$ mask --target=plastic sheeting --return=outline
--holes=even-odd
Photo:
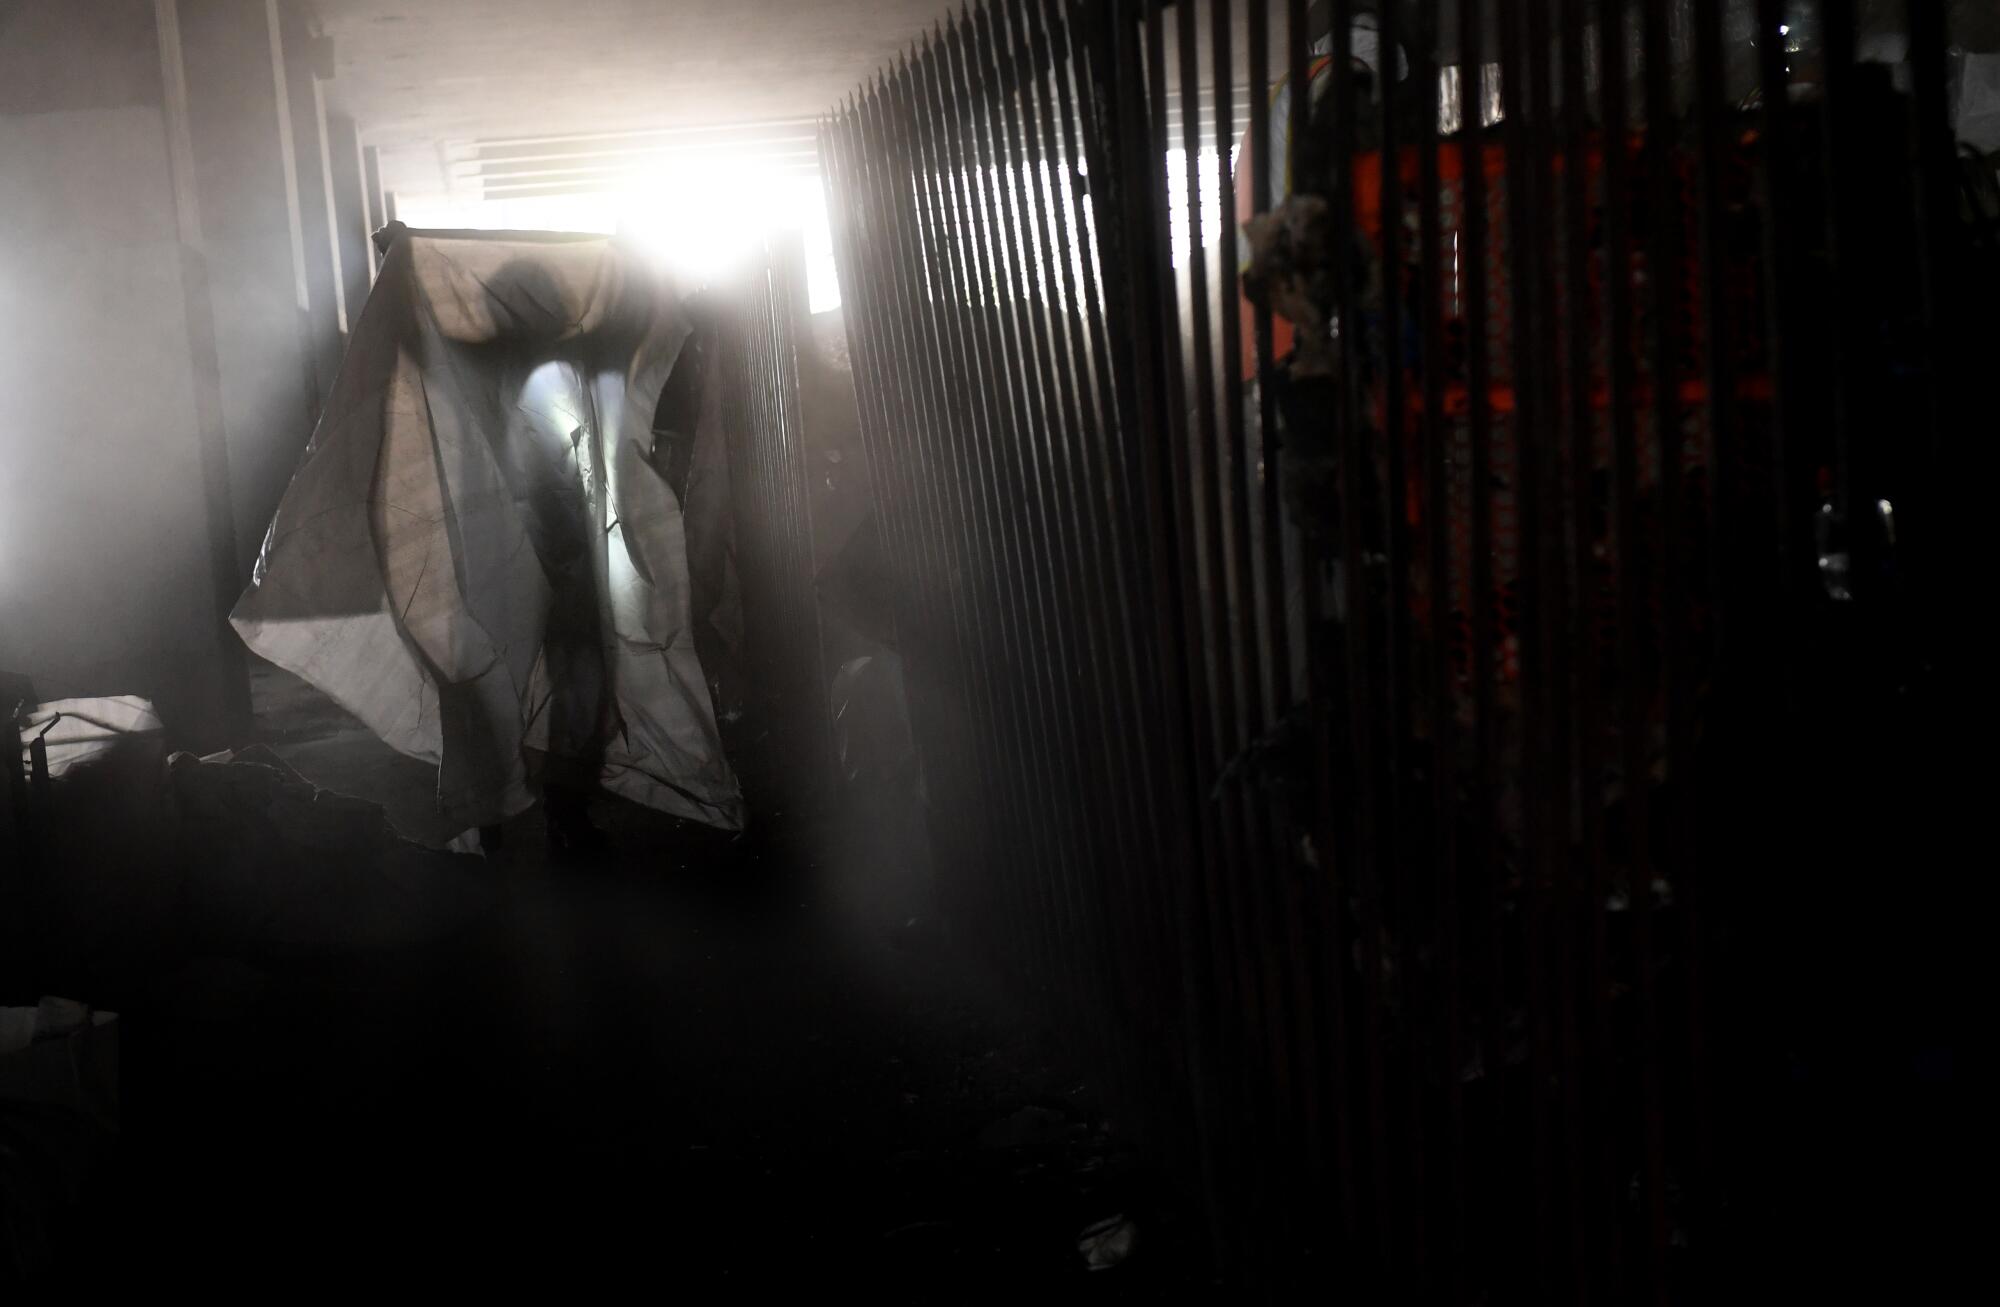
[[[231,618],[250,649],[322,689],[398,751],[439,766],[438,807],[470,827],[497,821],[530,805],[535,774],[597,780],[607,790],[664,812],[735,830],[743,813],[693,639],[684,520],[652,429],[659,398],[693,329],[689,314],[646,264],[613,241],[494,233],[408,233],[393,245],[358,323],[318,430],[270,528],[253,582]]]
[[[1960,140],[1981,150],[1992,151],[2000,150],[2000,53],[1969,53],[1962,57],[1954,116],[1955,127]]]
[[[163,725],[151,702],[135,696],[69,699],[40,704],[27,713],[19,732],[22,753],[37,738],[46,746],[47,767],[50,778],[58,778],[132,745],[150,745],[148,752],[155,760],[163,756]]]

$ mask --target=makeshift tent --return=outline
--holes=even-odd
[[[688,348],[694,316],[646,262],[613,240],[524,234],[408,232],[393,244],[357,325],[320,424],[268,532],[253,581],[231,618],[251,650],[305,678],[355,714],[393,748],[439,766],[439,809],[471,826],[497,821],[530,805],[534,776],[594,779],[609,791],[665,812],[726,828],[740,828],[743,810],[694,643],[684,509],[668,479],[668,441],[653,431],[661,394]]]

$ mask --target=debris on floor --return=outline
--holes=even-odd
[[[1108,1270],[1124,1262],[1132,1253],[1137,1237],[1137,1224],[1120,1213],[1094,1223],[1085,1229],[1078,1241],[1078,1247],[1090,1271]]]
[[[39,704],[26,713],[18,728],[24,753],[38,742],[46,752],[46,771],[53,780],[61,778],[74,769],[89,766],[121,753],[158,759],[164,726],[150,701],[135,696],[66,699]]]

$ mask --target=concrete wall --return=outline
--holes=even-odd
[[[301,232],[309,311],[309,331],[319,402],[329,394],[343,347],[346,326],[337,307],[339,275],[333,255],[332,217],[329,212],[323,125],[325,108],[316,83],[319,73],[332,73],[315,59],[314,37],[305,5],[287,2],[278,5],[285,86],[300,200]]]
[[[317,366],[311,356],[311,303],[301,294],[303,250],[294,251],[272,46],[265,5],[237,0],[179,0],[178,6],[209,286],[216,326],[240,574],[246,581],[263,535],[308,439],[319,403]],[[315,187],[300,194],[302,204],[318,193]]]
[[[182,275],[152,5],[146,0],[103,0],[90,6],[89,24],[70,7],[22,3],[0,10],[0,261],[0,442],[4,442],[0,504],[1,665],[29,673],[44,697],[83,692],[140,692],[186,716],[216,709],[222,690],[210,673],[218,641]]]
[[[350,331],[357,320],[373,279],[374,265],[362,150],[355,121],[344,114],[327,115],[327,136],[331,149],[330,160],[334,194],[334,213],[340,273]]]
[[[309,436],[317,395],[339,346],[332,313],[331,227],[317,152],[290,205],[268,7],[253,0],[183,0],[167,5],[180,33],[182,58],[164,75],[155,0],[92,0],[86,5],[0,0],[0,523],[0,669],[28,673],[43,696],[137,692],[154,699],[187,744],[241,742],[228,716],[243,700],[240,651],[223,618],[248,573],[269,516]],[[298,294],[314,278],[293,235],[317,205],[321,296]],[[170,113],[169,83],[185,82],[185,116]],[[317,114],[290,135],[319,140]],[[176,189],[175,139],[187,141]],[[311,110],[318,98],[308,80],[302,102]]]

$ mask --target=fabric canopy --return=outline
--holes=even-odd
[[[653,431],[658,400],[694,329],[687,309],[644,262],[613,241],[515,234],[410,232],[394,243],[359,320],[320,424],[268,532],[253,580],[231,620],[252,651],[317,685],[397,750],[439,766],[439,809],[471,826],[494,822],[528,807],[536,769],[581,768],[610,791],[659,810],[724,828],[741,828],[742,806],[694,644],[683,511],[667,478],[665,445]]]

